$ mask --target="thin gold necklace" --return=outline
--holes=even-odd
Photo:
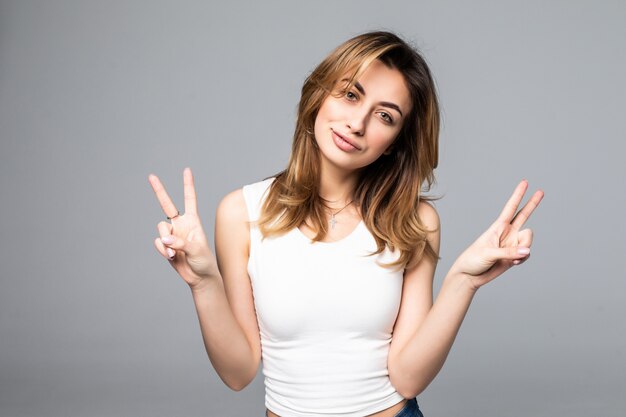
[[[344,209],[353,202],[352,200],[342,208],[336,212],[334,213],[331,212],[331,219],[329,220],[331,227],[331,229],[334,229],[337,222],[335,215],[342,211]]]

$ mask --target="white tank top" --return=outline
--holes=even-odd
[[[361,417],[389,408],[404,399],[391,385],[388,374],[387,362],[393,327],[399,310],[403,281],[403,270],[395,271],[376,265],[376,260],[387,263],[398,258],[400,252],[387,250],[380,254],[368,257],[363,256],[376,250],[375,240],[362,221],[351,234],[337,242],[313,242],[296,227],[283,236],[262,239],[257,226],[250,225],[250,254],[248,264],[261,340],[266,408],[282,417],[341,416]],[[262,203],[274,177],[242,187],[251,222],[258,220]]]

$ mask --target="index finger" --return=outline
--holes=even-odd
[[[539,204],[543,197],[544,193],[538,189],[524,207],[514,217],[511,222],[512,227],[518,230],[521,228]]]
[[[518,185],[509,199],[497,220],[499,222],[505,222],[506,224],[510,224],[514,217],[518,207],[527,189],[528,185],[527,180],[522,180]]]
[[[197,215],[197,201],[194,183],[193,175],[190,168],[186,167],[183,174],[184,180],[184,195],[185,213],[191,213]]]
[[[165,190],[158,177],[154,174],[150,174],[148,178],[151,185],[154,191],[163,211],[167,217],[174,217],[179,212],[176,208],[171,199]]]

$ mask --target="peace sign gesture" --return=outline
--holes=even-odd
[[[465,275],[469,279],[471,288],[475,290],[494,279],[513,266],[520,264],[529,258],[533,235],[531,229],[520,230],[542,199],[544,194],[541,190],[536,191],[524,207],[516,214],[517,209],[529,185],[526,180],[522,180],[506,204],[498,219],[469,247],[459,256],[450,269],[454,272]]]
[[[192,288],[196,288],[204,283],[208,278],[218,276],[216,260],[210,249],[197,212],[197,201],[192,172],[190,168],[185,168],[183,175],[184,183],[184,199],[185,211],[183,215],[179,213],[157,176],[152,174],[148,178],[164,213],[172,222],[161,221],[157,226],[160,237],[155,239],[154,243],[159,253],[169,260],[171,265]]]

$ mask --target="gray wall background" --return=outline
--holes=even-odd
[[[426,416],[622,416],[626,407],[625,313],[624,216],[626,73],[626,4],[620,1],[455,2],[363,1],[322,2],[6,1],[0,2],[0,193],[2,200],[0,222],[0,416],[261,416],[265,410],[262,374],[242,392],[232,392],[222,383],[206,357],[191,296],[186,285],[153,248],[157,223],[165,218],[146,179],[149,173],[157,173],[182,211],[182,169],[189,165],[195,172],[201,218],[209,236],[213,236],[215,208],[225,193],[281,170],[287,164],[300,88],[305,77],[332,48],[355,34],[372,29],[390,29],[416,44],[429,62],[438,85],[443,114],[438,183],[431,193],[446,196],[436,204],[442,223],[442,258],[436,274],[436,292],[453,260],[494,220],[520,179],[527,178],[530,184],[524,204],[536,189],[544,190],[545,198],[527,225],[536,232],[531,258],[479,291],[440,375],[418,399]]]

